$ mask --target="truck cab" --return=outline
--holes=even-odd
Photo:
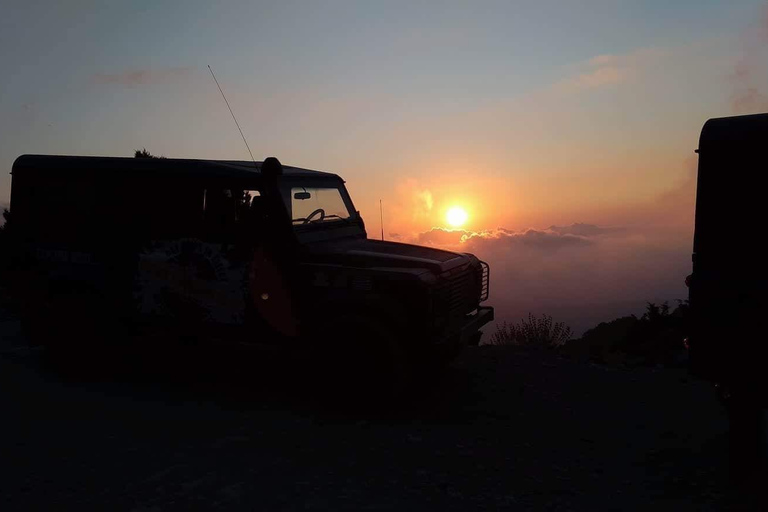
[[[24,155],[15,160],[12,175],[11,209],[21,264],[15,280],[30,331],[44,331],[37,337],[43,344],[68,343],[51,331],[79,331],[98,323],[94,331],[143,333],[176,331],[218,342],[308,348],[327,353],[326,346],[343,345],[347,353],[363,353],[366,346],[386,345],[414,366],[452,359],[465,345],[479,342],[480,328],[493,318],[493,308],[482,304],[489,296],[489,266],[472,255],[368,238],[365,223],[353,203],[342,178],[335,174],[285,166],[273,157],[261,162]]]

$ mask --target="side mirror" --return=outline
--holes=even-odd
[[[298,192],[294,194],[294,199],[299,200],[304,200],[312,198],[310,193],[305,191],[306,192]]]

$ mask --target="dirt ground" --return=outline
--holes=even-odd
[[[727,490],[727,421],[709,385],[688,379],[684,370],[609,368],[565,360],[556,356],[496,347],[468,348],[444,375],[434,380],[398,411],[379,414],[334,412],[306,398],[312,383],[302,383],[290,368],[253,364],[254,372],[265,376],[248,380],[218,378],[202,383],[192,375],[170,379],[147,373],[80,379],[53,370],[39,351],[27,348],[12,315],[0,312],[0,422],[2,426],[0,507],[3,511],[82,509],[141,511],[170,510],[472,510],[500,508],[518,510],[723,510],[735,501]],[[238,364],[250,367],[251,362],[238,356]]]

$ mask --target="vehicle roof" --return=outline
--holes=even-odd
[[[757,144],[765,144],[765,139],[768,134],[768,113],[756,114],[709,119],[703,126],[699,141],[699,151],[708,151],[713,147],[721,147],[725,148],[734,146],[741,147],[753,146]]]
[[[107,169],[120,172],[158,172],[183,175],[206,176],[221,178],[251,178],[260,176],[263,162],[224,160],[181,159],[169,158],[146,158],[50,155],[33,155],[27,154],[18,157],[14,162],[12,174],[27,169],[44,169],[64,172],[101,171]],[[305,177],[341,179],[337,174],[283,165],[283,175],[293,177]]]

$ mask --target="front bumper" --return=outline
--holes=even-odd
[[[465,322],[460,329],[459,338],[460,338],[459,345],[464,345],[478,333],[480,328],[494,319],[494,307],[478,307],[476,312],[465,317]]]
[[[434,342],[434,347],[445,354],[449,358],[455,357],[466,345],[476,345],[479,341],[480,329],[486,324],[490,322],[494,319],[494,307],[478,307],[475,312],[465,315],[458,327],[453,329],[450,334],[442,337]]]

